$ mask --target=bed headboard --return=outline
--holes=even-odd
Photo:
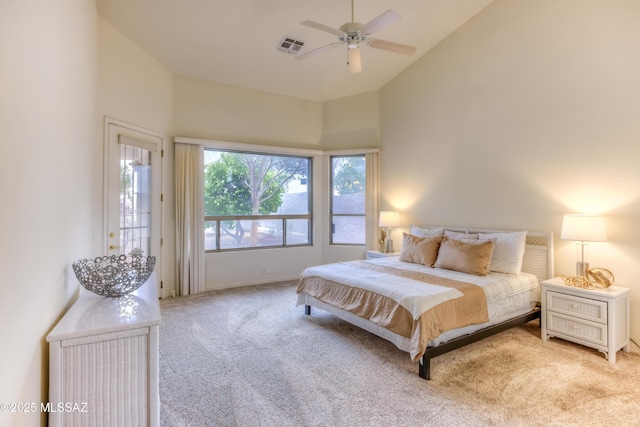
[[[549,279],[554,277],[554,264],[553,260],[554,256],[553,249],[553,232],[537,232],[527,231],[526,245],[523,260],[522,271],[536,275],[540,281]],[[473,233],[491,233],[512,232],[515,230],[500,230],[457,227],[425,226],[425,228],[443,228],[454,231]]]

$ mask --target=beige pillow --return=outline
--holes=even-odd
[[[402,247],[399,259],[402,261],[421,264],[432,267],[436,259],[440,243],[444,237],[438,236],[423,238],[409,234],[403,232],[403,240]]]
[[[488,272],[494,245],[494,240],[479,240],[472,243],[468,241],[466,242],[445,237],[440,246],[434,267],[448,269],[470,274],[485,276]]]

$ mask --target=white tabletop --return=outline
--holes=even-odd
[[[47,336],[47,341],[49,342],[138,328],[160,324],[160,311],[157,292],[157,282],[154,272],[149,279],[137,290],[120,298],[108,297],[97,295],[81,287],[79,298]]]

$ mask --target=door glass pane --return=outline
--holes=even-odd
[[[139,253],[146,256],[150,254],[151,212],[151,153],[145,149],[120,144],[120,208],[119,223],[120,249],[121,253],[129,255]]]

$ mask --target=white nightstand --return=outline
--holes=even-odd
[[[380,258],[388,257],[397,256],[401,253],[399,252],[395,252],[383,253],[378,250],[370,250],[366,251],[366,257],[367,259]]]
[[[542,341],[546,341],[550,336],[559,338],[594,348],[606,354],[608,361],[615,364],[617,351],[622,349],[626,352],[630,352],[630,319],[629,315],[630,305],[630,289],[616,286],[612,286],[608,288],[585,289],[565,285],[560,277],[541,282],[541,301],[542,305],[541,326]]]

